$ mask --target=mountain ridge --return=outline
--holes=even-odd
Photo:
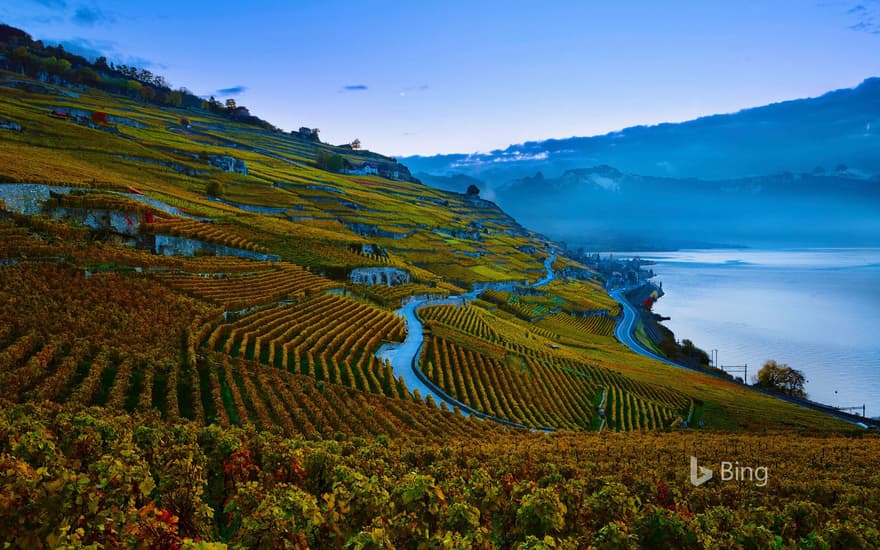
[[[566,169],[599,164],[615,165],[625,171],[657,176],[664,175],[684,177],[736,177],[755,176],[784,171],[809,171],[824,162],[830,167],[843,163],[871,174],[880,173],[880,161],[868,153],[876,150],[880,134],[880,77],[868,77],[855,87],[833,90],[813,98],[794,99],[744,109],[731,113],[709,115],[683,122],[633,126],[599,135],[530,141],[483,153],[401,157],[413,171],[447,176],[457,173],[478,177],[494,187],[506,180],[541,170],[558,174]],[[862,130],[862,137],[869,138],[868,146],[859,148],[856,154],[840,151],[837,157],[830,153],[813,156],[806,154],[802,142],[795,148],[801,156],[796,163],[750,162],[746,171],[731,163],[725,170],[684,162],[678,167],[674,159],[665,157],[660,140],[677,140],[677,148],[684,143],[691,149],[687,155],[711,154],[716,161],[721,154],[711,150],[725,136],[680,136],[694,129],[718,131],[725,130],[735,138],[737,133],[763,127],[764,133],[783,122],[772,117],[812,116],[805,127],[814,133],[820,123],[824,134],[809,142],[810,152],[817,147],[817,142],[831,138],[845,142],[849,132],[854,137]],[[754,150],[769,144],[756,142],[724,144],[741,153],[744,145],[754,158]],[[769,136],[774,138],[775,152],[782,150],[779,136]],[[775,130],[792,131],[794,126]],[[627,153],[621,154],[619,150],[627,147]],[[809,136],[791,134],[802,139]],[[769,116],[769,120],[753,120]],[[847,142],[851,147],[859,143]]]

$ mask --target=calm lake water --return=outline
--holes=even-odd
[[[866,404],[868,416],[880,416],[880,249],[809,249],[800,250],[697,250],[662,253],[639,253],[640,257],[654,260],[655,281],[662,282],[665,294],[655,306],[655,312],[672,318],[664,323],[681,339],[687,338],[706,351],[717,349],[720,365],[748,365],[750,379],[768,358],[803,371],[808,379],[806,389],[811,399],[840,407]]]

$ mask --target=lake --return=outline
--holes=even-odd
[[[720,365],[747,365],[750,380],[768,358],[787,364],[804,372],[808,380],[806,389],[811,399],[839,407],[867,405],[867,416],[880,416],[880,283],[880,249],[824,249],[770,250],[697,250],[616,254],[620,256],[636,255],[657,262],[652,267],[666,294],[654,306],[655,312],[672,318],[664,323],[680,339],[689,339],[708,353],[716,349]]]

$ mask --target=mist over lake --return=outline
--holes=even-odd
[[[655,312],[672,318],[664,322],[676,335],[677,339],[689,339],[708,352],[717,348],[720,365],[748,365],[750,379],[768,358],[804,371],[808,381],[806,389],[811,399],[836,406],[867,405],[867,416],[880,415],[880,340],[876,337],[880,323],[880,249],[737,250],[691,250],[676,252],[624,253],[620,256],[636,255],[656,261],[656,281],[662,281],[665,294],[655,307]]]

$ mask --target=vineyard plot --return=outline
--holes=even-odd
[[[306,295],[322,291],[337,286],[331,281],[292,264],[280,263],[258,272],[238,275],[230,275],[223,273],[208,275],[164,275],[159,278],[172,287],[222,305],[231,310],[240,309],[255,305],[302,297]]]
[[[401,342],[405,336],[405,328],[402,320],[392,313],[368,304],[335,295],[323,294],[294,303],[267,308],[244,316],[235,321],[219,323],[210,332],[202,343],[211,350],[242,358],[256,361],[292,372],[374,393],[396,395],[388,381],[390,367],[379,362],[374,354],[384,342]]]

